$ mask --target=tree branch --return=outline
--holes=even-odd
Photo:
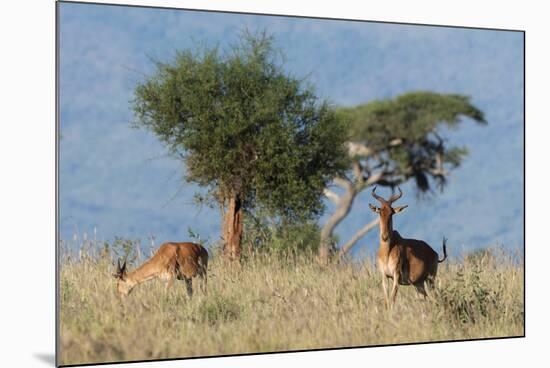
[[[396,138],[394,139],[389,142],[389,146],[392,147],[398,146],[399,145],[403,143],[403,140],[400,138]]]
[[[374,150],[361,143],[353,142],[347,142],[346,144],[348,149],[348,153],[350,157],[363,156],[367,157],[373,154]]]
[[[374,184],[381,180],[383,178],[387,176],[387,172],[385,171],[381,171],[377,173],[370,175],[364,183],[364,187],[369,186]]]
[[[351,239],[340,248],[339,253],[339,257],[342,257],[349,252],[349,251],[357,242],[359,240],[364,236],[370,231],[377,226],[379,222],[379,218],[376,218],[376,219],[372,221],[364,226],[353,235]]]
[[[348,149],[348,153],[351,158],[359,156],[368,157],[374,154],[375,150],[369,147],[362,143],[354,142],[347,142],[346,145]],[[389,147],[394,147],[399,145],[403,143],[403,140],[400,138],[395,138],[388,143]]]
[[[348,190],[353,189],[353,184],[348,178],[342,177],[335,177],[333,180],[335,184],[336,184],[345,190]]]
[[[326,188],[323,190],[323,194],[336,205],[338,205],[340,198],[336,193]]]
[[[365,179],[363,172],[364,170],[363,166],[358,161],[354,161],[356,162],[353,162],[352,167],[353,172],[355,181],[355,186],[357,189],[361,188],[364,183]]]

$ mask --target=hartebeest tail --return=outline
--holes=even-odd
[[[443,246],[442,244],[443,249],[443,253],[444,255],[442,259],[440,261],[438,258],[438,263],[441,263],[446,260],[447,256],[446,247],[446,243],[447,239],[445,238],[443,238]]]
[[[117,287],[118,292],[122,295],[128,295],[135,286],[143,282],[153,279],[158,278],[166,282],[166,289],[171,287],[175,279],[186,281],[187,291],[188,295],[192,296],[193,291],[192,284],[192,278],[198,276],[202,279],[201,288],[205,293],[207,281],[208,251],[205,248],[198,244],[188,242],[184,243],[169,242],[161,245],[156,253],[139,267],[133,271],[128,273],[126,270],[126,261],[121,265],[119,259],[117,262],[117,270],[114,276],[118,280]]]
[[[395,302],[398,285],[414,285],[418,293],[426,297],[425,282],[433,288],[437,271],[438,263],[442,262],[447,258],[446,245],[446,238],[443,242],[443,252],[444,256],[440,261],[438,254],[425,242],[421,240],[402,238],[400,234],[393,229],[392,215],[402,212],[407,206],[392,207],[393,202],[397,201],[403,194],[399,187],[399,194],[393,195],[387,200],[375,193],[376,187],[372,190],[372,196],[380,202],[380,207],[369,204],[370,209],[380,215],[380,243],[377,258],[377,266],[382,275],[382,283],[386,305],[391,306],[387,288],[387,279],[393,279],[393,284],[391,292],[391,305]]]

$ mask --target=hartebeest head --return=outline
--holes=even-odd
[[[119,258],[117,261],[117,269],[113,276],[118,280],[117,285],[117,289],[120,294],[125,296],[129,294],[132,288],[132,287],[127,281],[127,277],[126,279],[127,274],[126,267],[126,259],[124,262],[121,267],[120,260]]]
[[[372,196],[380,202],[381,206],[377,207],[369,203],[369,206],[371,210],[379,214],[380,218],[381,233],[381,237],[383,241],[387,241],[393,229],[392,222],[392,217],[394,214],[402,212],[402,211],[409,206],[407,205],[396,207],[392,207],[392,203],[398,200],[403,194],[400,188],[398,187],[399,194],[393,195],[387,200],[380,196],[375,193],[376,188],[375,186],[372,192]]]

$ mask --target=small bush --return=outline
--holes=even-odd
[[[436,304],[439,308],[435,310],[439,318],[449,318],[461,323],[475,323],[481,318],[488,318],[490,309],[497,305],[498,291],[495,285],[486,285],[482,280],[481,275],[482,271],[479,265],[472,268],[469,272],[465,272],[463,267],[457,272],[454,282],[436,290]]]
[[[307,255],[316,254],[318,249],[320,229],[318,224],[313,222],[285,223],[268,223],[264,220],[250,216],[245,218],[245,229],[243,242],[243,246],[249,253],[254,252],[259,252],[284,256],[293,255]]]
[[[199,307],[199,317],[201,322],[205,322],[211,325],[228,322],[236,320],[240,317],[241,307],[237,303],[230,299],[219,294],[211,296],[209,295],[208,299],[202,301]]]

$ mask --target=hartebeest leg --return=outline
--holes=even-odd
[[[192,278],[187,278],[186,276],[185,280],[186,284],[187,293],[190,299],[192,297],[193,293],[192,282]]]
[[[389,303],[387,285],[387,276],[384,274],[382,274],[382,283],[384,296],[386,307],[389,308]]]
[[[433,277],[429,277],[426,279],[427,291],[428,297],[432,298],[433,297],[433,293],[435,289],[434,281],[435,283],[435,281]]]
[[[391,294],[391,302],[392,308],[395,303],[397,292],[399,277],[398,273],[396,272],[394,272],[393,277],[393,284]]]
[[[199,274],[199,276],[201,280],[200,286],[201,290],[204,294],[206,294],[207,280],[207,275],[205,271]]]
[[[172,286],[174,281],[174,277],[171,277],[167,279],[165,285],[165,289],[166,291]]]
[[[424,285],[423,281],[422,283],[414,284],[414,286],[416,290],[419,295],[423,296],[424,300],[427,298],[427,293],[424,286]]]

